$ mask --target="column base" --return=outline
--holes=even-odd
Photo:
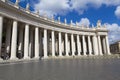
[[[101,53],[98,55],[103,56],[103,54]]]
[[[31,57],[25,57],[22,59],[27,60],[31,59],[29,58]]]
[[[42,57],[45,59],[46,59],[49,57],[47,56]]]
[[[93,55],[98,56],[99,54],[94,53],[96,54]]]
[[[111,53],[108,53],[108,55],[111,55]]]
[[[80,54],[76,55],[79,56],[83,56]]]
[[[66,55],[64,56],[68,56],[70,55]]]
[[[87,56],[86,51],[85,53],[84,51],[83,56]]]

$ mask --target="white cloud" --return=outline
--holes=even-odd
[[[46,13],[48,16],[60,14],[64,15],[65,14],[68,12],[70,7],[68,3],[70,1],[68,0],[40,0],[40,3],[36,4],[35,7],[36,10],[39,9],[41,14],[42,14]]]
[[[78,24],[81,26],[86,26],[86,27],[90,25],[90,22],[88,18],[81,18],[80,22]]]
[[[120,18],[120,6],[118,6],[115,11],[115,16],[116,14],[117,18]]]
[[[109,37],[109,42],[112,43],[116,42],[116,41],[120,40],[120,26],[117,24],[116,23],[110,24],[106,23],[108,24],[104,24],[106,25],[108,30],[109,30],[109,35],[108,33]]]
[[[34,6],[35,10],[39,9],[41,13],[42,14],[47,13],[48,16],[55,15],[59,15],[57,14],[64,15],[70,11],[74,10],[78,12],[79,14],[83,14],[85,10],[86,10],[91,7],[94,8],[98,8],[102,6],[102,5],[111,6],[116,6],[120,5],[120,0],[37,0],[38,2],[36,5],[35,0],[30,0],[28,1],[34,4],[31,4],[36,6]],[[27,1],[25,0],[19,0],[23,2],[23,1]]]
[[[120,0],[71,0],[71,2],[70,2],[72,6],[72,9],[76,10],[76,11],[80,13],[78,14],[81,14],[90,7],[97,8],[101,7],[102,5],[111,6],[115,6],[120,5]]]

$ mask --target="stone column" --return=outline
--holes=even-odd
[[[33,46],[34,43],[33,38],[34,40],[33,35],[34,34],[33,31],[35,29],[31,28],[30,31],[30,35],[29,48],[29,57],[33,58],[31,57],[33,57],[34,50],[33,52],[34,46],[33,48],[34,44]]]
[[[11,26],[11,22],[8,22],[7,28],[5,29],[7,29],[6,32],[6,41],[5,39],[6,43],[5,41],[6,49],[6,53],[10,54],[10,50],[11,38],[11,31],[12,27]]]
[[[22,54],[23,52],[23,32],[24,28],[22,26],[19,30],[19,34],[18,45],[18,53]]]
[[[68,35],[69,34],[65,33],[65,44],[66,56],[68,56]]]
[[[77,47],[78,55],[81,55],[80,50],[81,49],[80,44],[80,38],[78,34],[77,37]]]
[[[72,56],[75,56],[74,49],[74,37],[72,33],[71,35],[71,44],[72,52]]]
[[[29,59],[30,58],[29,55],[29,25],[27,23],[25,26],[25,30],[24,43],[24,59]]]
[[[101,40],[100,35],[98,35],[98,40],[99,52],[100,55],[103,55],[102,52]]]
[[[10,59],[13,60],[17,59],[16,56],[17,43],[17,32],[18,22],[15,20],[14,19],[13,24],[12,35],[11,48],[11,55]]]
[[[96,35],[95,35],[92,37],[93,41],[93,47],[94,55],[98,55],[98,41]]]
[[[103,47],[102,45],[104,54],[108,53],[107,52],[106,46],[107,48],[106,43],[106,39],[105,36],[102,40]]]
[[[85,37],[86,36],[82,35],[83,47],[83,55],[87,56],[86,55],[87,49],[86,44]]]
[[[1,53],[2,43],[2,35],[3,23],[3,18],[0,14],[0,55],[1,57]]]
[[[111,55],[110,50],[108,38],[108,36],[104,37],[106,38],[106,40],[107,52],[108,55]]]
[[[62,56],[62,39],[61,32],[59,32],[59,56]]]
[[[89,55],[92,55],[92,47],[90,37],[90,35],[88,35],[88,43]]]
[[[47,29],[44,29],[44,58],[47,58],[48,57],[47,52],[48,54],[47,45]]]
[[[35,29],[35,57],[33,58],[39,59],[39,28],[37,26]]]
[[[52,32],[52,36],[51,34],[52,38],[52,56],[55,57],[55,35],[53,30]]]

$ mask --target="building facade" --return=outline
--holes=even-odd
[[[110,45],[110,52],[114,54],[120,54],[120,41],[119,41],[117,42],[116,42]]]
[[[0,0],[0,53],[1,59],[5,57],[3,56],[8,56],[7,60],[26,59],[30,59],[35,58],[33,59],[38,59],[41,57],[45,58],[54,57],[60,57],[79,56],[95,56],[110,55],[109,45],[108,38],[108,31],[105,26],[101,26],[101,24],[99,20],[96,27],[87,27],[75,25],[72,25],[72,21],[71,20],[71,24],[67,24],[67,22],[65,19],[65,23],[61,23],[59,18],[58,22],[53,19],[55,18],[50,19],[45,16],[41,16],[40,17],[39,12],[35,13],[31,13],[29,9],[29,5],[26,6],[26,9],[24,9],[18,5],[18,0],[14,3],[11,2],[7,0]]]

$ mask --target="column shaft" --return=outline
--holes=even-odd
[[[62,56],[62,39],[61,32],[59,32],[59,56]]]
[[[47,50],[48,52],[47,47],[47,31],[48,30],[44,29],[44,58],[47,58],[48,57],[47,52],[48,54]]]
[[[104,37],[106,38],[106,40],[107,52],[108,55],[111,55],[110,50],[108,38],[108,36]]]
[[[52,32],[52,36],[51,34],[52,38],[52,55],[54,58],[55,54],[55,35],[53,30]]]
[[[86,50],[86,45],[85,36],[83,34],[82,38],[83,44],[83,55],[86,55],[87,49]]]
[[[69,34],[65,33],[65,46],[66,56],[68,56],[68,35]]]
[[[35,29],[35,57],[34,58],[38,59],[39,57],[39,28],[37,26]]]
[[[17,43],[17,23],[18,25],[17,21],[14,20],[13,23],[12,36],[11,49],[11,55],[10,59],[16,59],[16,55]]]
[[[1,53],[2,43],[2,35],[3,23],[3,18],[4,17],[0,16],[0,57],[1,55],[2,51]]]
[[[98,41],[96,36],[94,34],[93,39],[93,47],[94,55],[98,55]]]
[[[99,50],[99,54],[102,55],[103,55],[102,52],[101,40],[100,35],[98,35],[98,40]]]
[[[78,55],[81,55],[80,50],[81,49],[80,46],[80,37],[81,36],[77,35],[77,49]]]
[[[88,34],[88,43],[89,55],[92,55],[92,47],[90,37]]]
[[[27,23],[25,26],[25,30],[24,43],[24,59],[29,59],[30,58],[29,55],[29,25]]]

